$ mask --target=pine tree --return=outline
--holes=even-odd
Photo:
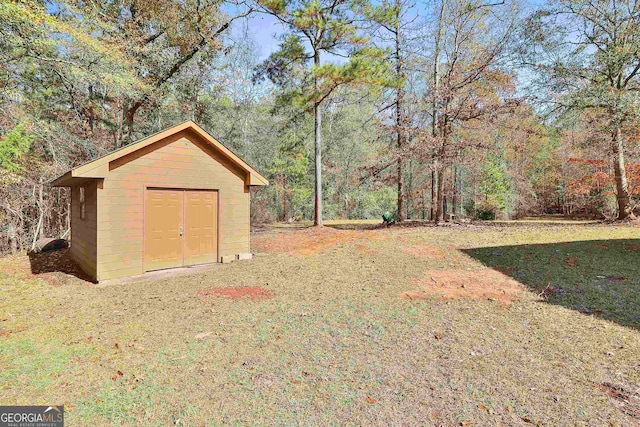
[[[271,55],[262,68],[273,82],[278,82],[285,74],[293,72],[292,63],[303,64],[307,73],[301,79],[303,84],[290,92],[291,100],[312,110],[314,118],[315,177],[314,192],[314,225],[323,226],[322,201],[322,103],[338,87],[345,84],[383,84],[390,79],[387,64],[381,51],[366,44],[366,40],[356,35],[355,12],[352,2],[344,0],[316,0],[306,1],[266,0],[261,3],[263,12],[270,14],[286,24],[290,32],[284,39],[279,51]],[[322,52],[342,56],[348,56],[348,62],[341,64],[321,62]],[[307,62],[311,62],[311,66],[306,68]]]

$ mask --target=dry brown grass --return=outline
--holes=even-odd
[[[547,426],[635,426],[634,394],[640,384],[640,334],[637,304],[638,268],[625,245],[640,242],[640,228],[560,225],[552,229],[529,225],[513,227],[455,228],[424,227],[342,232],[307,230],[268,233],[254,239],[254,251],[265,253],[249,262],[223,264],[191,274],[95,285],[59,271],[60,282],[51,283],[16,266],[14,259],[0,259],[0,401],[4,404],[65,404],[66,425],[365,425],[520,426],[529,421]],[[404,247],[440,247],[448,252],[444,259],[405,253]],[[270,298],[256,301],[231,299],[221,295],[260,292],[268,291]],[[588,255],[586,248],[605,235],[610,248]],[[542,298],[536,285],[550,282],[555,294]],[[427,293],[425,299],[409,300],[401,296],[412,289]],[[443,301],[433,290],[431,276],[443,286],[434,286],[454,297]],[[486,299],[503,292],[514,300],[506,304]],[[505,284],[505,276],[519,281],[518,292]],[[607,383],[622,387],[613,393],[596,386]],[[577,257],[577,267],[565,266],[563,259]]]
[[[277,233],[268,233],[253,237],[252,244],[253,248],[258,252],[283,253],[299,257],[305,257],[322,253],[328,250],[334,249],[339,246],[365,240],[378,240],[384,237],[384,233],[376,230],[357,231],[353,230],[341,230],[329,227],[310,227],[299,230],[288,230]],[[363,251],[369,250],[364,245],[360,245],[359,249]]]
[[[618,385],[605,382],[598,385],[601,390],[615,400],[615,405],[623,412],[640,421],[640,390],[636,391],[629,390],[619,385]]]
[[[227,298],[233,300],[238,300],[249,299],[253,301],[269,299],[275,295],[272,291],[256,286],[244,286],[242,287],[213,288],[206,290],[198,291],[198,296],[203,302],[212,303],[211,298]]]

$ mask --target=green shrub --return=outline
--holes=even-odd
[[[495,220],[496,216],[496,213],[494,209],[490,208],[485,208],[487,209],[477,209],[475,212],[475,219],[486,220]]]

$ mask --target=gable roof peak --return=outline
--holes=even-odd
[[[70,170],[52,181],[51,186],[64,187],[71,186],[85,179],[100,178],[106,178],[108,174],[108,164],[113,161],[186,130],[190,130],[194,132],[216,150],[247,173],[246,185],[258,186],[269,185],[268,180],[227,147],[209,134],[193,120],[191,119],[129,144]]]

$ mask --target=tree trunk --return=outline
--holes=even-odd
[[[12,254],[14,254],[19,251],[18,250],[18,246],[17,235],[16,231],[17,227],[14,225],[10,223],[7,228],[7,233],[9,242],[9,246]]]
[[[613,162],[614,171],[616,186],[616,192],[618,208],[618,220],[623,220],[628,217],[633,216],[631,208],[630,201],[624,156],[624,144],[620,127],[618,126],[614,131],[612,137],[612,146],[614,155]]]
[[[431,176],[431,197],[430,210],[430,214],[429,221],[434,221],[435,220],[437,200],[437,178],[436,171],[432,169]],[[435,169],[437,166],[437,159],[433,159],[434,167]]]
[[[457,213],[457,207],[458,199],[457,195],[458,191],[458,173],[457,168],[454,164],[453,169],[453,182],[452,203],[451,211],[455,216]]]
[[[281,203],[280,221],[284,222],[288,220],[287,216],[286,205],[286,192],[285,187],[283,184],[281,190],[276,190],[277,193],[280,193]]]
[[[94,96],[93,85],[89,85],[88,89],[89,93],[89,100],[90,100],[87,114],[88,118],[88,123],[91,136],[93,136],[95,129],[95,114],[93,102],[94,100]]]
[[[36,204],[38,209],[38,220],[34,231],[31,249],[32,251],[35,247],[36,241],[44,236],[43,229],[44,212],[43,195],[43,186],[42,179],[38,186],[38,198]]]
[[[123,141],[120,142],[120,145],[125,145],[133,142],[134,120],[136,112],[140,108],[143,103],[142,101],[136,101],[130,106],[125,113],[125,122],[124,124],[126,128],[126,132],[123,132],[123,134],[126,134],[126,138],[123,144]]]
[[[438,122],[438,102],[439,76],[439,59],[441,47],[442,30],[446,0],[442,0],[439,13],[436,37],[435,43],[432,82],[433,86],[432,105],[432,114],[433,118],[432,123],[432,135],[435,136]]]
[[[446,169],[445,162],[442,161],[437,169],[437,196],[436,219],[436,223],[441,223],[444,219],[444,180]],[[446,119],[442,124],[441,129],[441,144],[437,153],[437,158],[444,159],[448,140],[448,131]]]
[[[434,140],[434,145],[438,132],[438,122],[439,118],[438,103],[439,75],[439,59],[441,47],[441,43],[443,22],[446,0],[441,0],[441,3],[439,12],[437,30],[435,43],[432,82],[433,86],[432,92],[432,136]],[[440,220],[442,200],[442,175],[439,169],[437,154],[434,154],[433,161],[433,169],[431,179],[431,201],[430,220],[438,222]]]
[[[396,122],[397,144],[398,155],[397,170],[397,186],[398,198],[397,202],[398,220],[403,222],[406,218],[405,195],[404,185],[402,150],[406,140],[403,127],[405,122],[403,113],[405,92],[404,83],[404,72],[402,66],[401,46],[400,15],[401,9],[400,0],[396,0],[395,40],[396,74],[401,83],[396,90]]]
[[[314,105],[314,128],[315,150],[315,194],[314,217],[314,226],[323,226],[322,213],[322,175],[321,166],[322,162],[321,149],[321,129],[322,115],[320,103],[316,102]],[[314,53],[314,66],[320,66],[320,53],[317,49]],[[318,84],[317,77],[314,76],[314,87],[317,91]]]
[[[444,218],[444,201],[443,196],[444,190],[443,192],[444,186],[444,168],[440,168],[437,172],[437,197],[436,220],[435,218],[436,224],[443,222]]]
[[[290,219],[292,217],[288,214],[287,207],[287,202],[288,194],[286,190],[286,189],[283,188],[283,221],[286,221]]]
[[[404,205],[404,192],[403,161],[401,151],[403,147],[404,143],[404,138],[399,124],[401,119],[400,118],[400,112],[397,115],[397,128],[398,126],[397,139],[398,158],[397,167],[397,189],[398,197],[397,202],[398,220],[403,222],[406,218],[406,209]],[[398,110],[400,107],[400,95],[398,95]]]

